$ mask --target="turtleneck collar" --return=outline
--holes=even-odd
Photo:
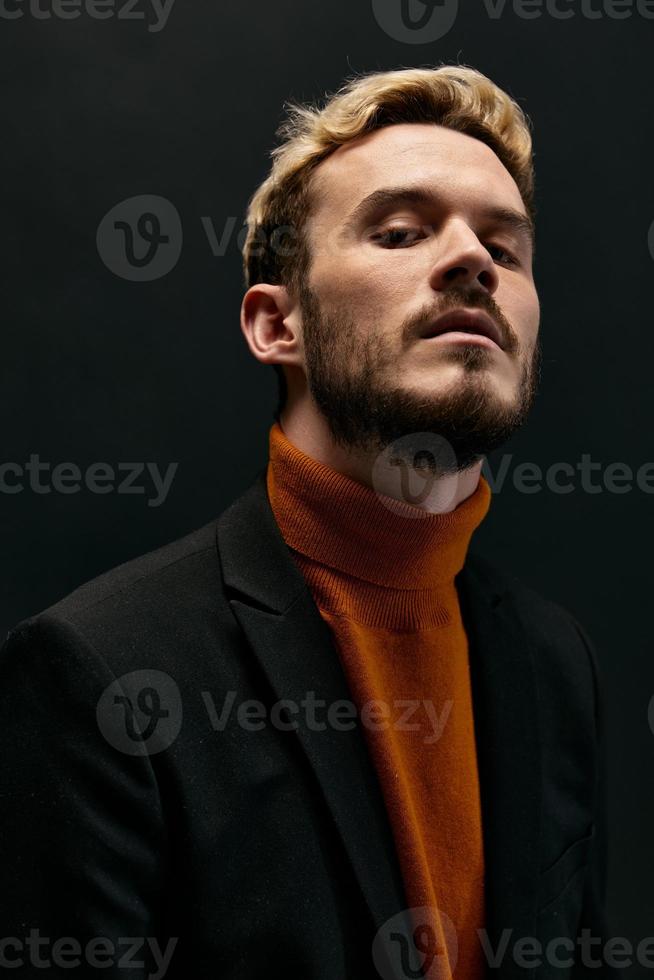
[[[491,498],[490,486],[482,475],[475,491],[451,512],[432,514],[404,502],[378,494],[374,489],[349,478],[307,455],[291,443],[276,421],[269,430],[269,461],[267,471],[267,489],[273,513],[288,546],[310,559],[365,582],[397,590],[424,590],[450,584],[463,567],[472,534],[487,514]]]

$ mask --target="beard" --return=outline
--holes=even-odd
[[[462,365],[463,377],[454,390],[423,394],[403,388],[392,379],[396,351],[383,335],[360,335],[347,312],[323,313],[315,293],[303,283],[299,289],[308,385],[316,405],[326,421],[334,440],[347,450],[372,455],[391,450],[395,462],[403,461],[434,476],[461,472],[507,441],[524,423],[534,402],[540,380],[541,348],[538,336],[532,354],[525,357],[514,331],[489,293],[457,286],[448,289],[436,315],[462,305],[487,311],[500,327],[505,354],[521,359],[522,371],[513,402],[508,404],[499,397],[485,375],[492,367],[493,352],[475,343],[443,347],[443,357]],[[416,342],[420,329],[435,318],[433,307],[405,320],[400,333],[403,343]]]

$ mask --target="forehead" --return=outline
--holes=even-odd
[[[452,206],[459,202],[473,204],[477,200],[508,206],[524,212],[525,207],[515,181],[490,147],[469,135],[432,123],[399,123],[364,135],[337,149],[314,170],[312,221],[333,226],[345,220],[352,209],[366,196],[378,188],[392,185],[421,183],[432,188],[437,199]]]

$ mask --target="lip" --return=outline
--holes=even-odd
[[[421,338],[431,342],[449,343],[458,344],[471,343],[491,349],[498,350],[502,349],[494,341],[485,335],[461,331],[448,331],[437,335]]]
[[[444,339],[453,342],[478,342],[487,341],[484,345],[504,349],[501,333],[495,321],[483,311],[460,308],[443,314],[434,321],[425,331],[422,335],[422,339],[437,339],[445,335]]]

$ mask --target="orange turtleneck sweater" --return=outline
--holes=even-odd
[[[483,475],[475,492],[449,513],[429,514],[403,502],[386,500],[371,489],[318,462],[293,446],[276,421],[269,431],[268,494],[275,519],[333,636],[379,779],[395,841],[409,907],[425,909],[415,923],[428,924],[441,949],[449,951],[451,973],[458,980],[479,980],[484,974],[483,950],[475,931],[484,927],[484,866],[480,801],[467,645],[454,579],[463,566],[471,536],[489,510],[491,490]]]

